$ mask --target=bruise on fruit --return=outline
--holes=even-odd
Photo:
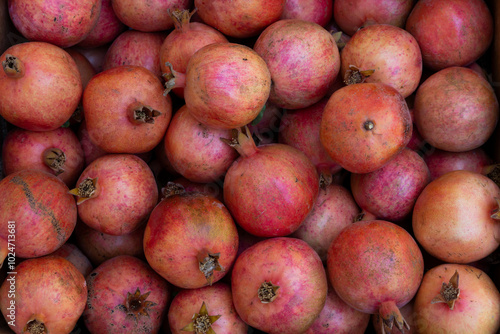
[[[31,334],[47,334],[47,331],[45,325],[41,322],[36,319],[34,319],[27,322],[23,330],[23,332],[25,332]]]
[[[456,269],[454,275],[450,279],[448,283],[443,283],[440,292],[437,296],[432,299],[431,304],[442,303],[446,303],[451,311],[453,310],[455,303],[458,298],[460,294],[460,290],[458,286],[459,284],[459,275]]]
[[[69,191],[69,193],[78,197],[77,200],[77,205],[80,204],[89,199],[97,196],[96,189],[97,191],[97,178],[87,178],[81,182],[78,186],[78,187],[73,189]]]
[[[6,60],[2,61],[2,66],[7,76],[12,77],[19,77],[23,75],[24,73],[24,66],[22,62],[16,57],[12,55],[8,54],[6,54]]]
[[[199,263],[199,268],[202,273],[203,273],[209,284],[210,285],[212,285],[213,279],[213,272],[216,271],[221,271],[222,269],[218,261],[219,257],[220,257],[220,253],[208,253],[208,255],[202,259]]]
[[[269,281],[266,281],[261,284],[261,286],[258,290],[258,296],[261,302],[264,303],[269,303],[275,300],[277,296],[277,291],[279,288],[279,286],[273,284]]]
[[[130,317],[134,319],[136,324],[137,324],[140,316],[144,316],[149,317],[149,312],[150,308],[156,306],[157,304],[151,301],[148,301],[147,299],[150,293],[150,291],[146,293],[142,294],[141,293],[138,287],[133,295],[128,291],[124,304],[118,307],[126,313],[127,317]]]
[[[50,148],[46,150],[45,150],[43,154],[43,160],[46,165],[54,171],[56,175],[59,175],[65,171],[63,167],[66,161],[66,156],[64,152],[60,149],[58,148]]]
[[[366,79],[368,77],[372,75],[375,71],[374,69],[368,70],[361,70],[355,66],[353,65],[349,65],[349,69],[345,72],[344,78],[344,82],[347,86],[348,85],[359,83],[363,83]]]
[[[155,118],[161,115],[161,112],[152,108],[148,106],[142,106],[134,110],[134,119],[136,122],[143,123],[154,124],[155,120]]]
[[[183,328],[181,329],[182,331],[193,332],[197,334],[216,334],[212,327],[212,324],[219,319],[222,315],[218,315],[212,316],[208,314],[207,306],[203,300],[199,313],[195,313],[192,318],[191,322]]]

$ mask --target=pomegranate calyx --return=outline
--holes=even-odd
[[[274,301],[277,297],[277,292],[279,288],[279,286],[275,285],[271,282],[270,281],[266,281],[264,282],[263,282],[258,290],[258,294],[259,300],[263,303],[269,303]]]
[[[340,50],[345,47],[346,43],[341,40],[343,33],[342,31],[333,32],[333,30],[331,33],[337,46],[339,49]]]
[[[197,8],[193,8],[195,9],[190,12],[186,9],[182,10],[178,9],[172,11],[168,8],[168,12],[169,16],[172,18],[176,30],[184,30],[187,26],[189,29],[189,23],[191,19],[191,18],[197,10]]]
[[[140,106],[136,108],[134,108],[133,117],[133,118],[136,123],[143,123],[154,124],[155,120],[155,118],[161,115],[161,112],[152,108],[153,107],[145,106]]]
[[[401,333],[404,333],[405,329],[410,331],[410,327],[409,325],[400,312],[394,301],[389,301],[387,302],[382,302],[381,306],[380,306],[378,315],[380,316],[381,320],[381,332],[385,334],[386,330],[391,331],[394,325],[398,328]]]
[[[97,178],[87,178],[81,182],[76,188],[70,190],[69,193],[73,195],[77,196],[77,205],[78,205],[89,199],[97,197],[98,194],[97,189]]]
[[[446,303],[451,311],[454,309],[454,305],[460,294],[459,283],[459,275],[457,269],[454,274],[450,279],[448,283],[443,282],[440,293],[432,299],[431,304],[442,303]]]
[[[161,200],[163,200],[171,196],[185,193],[186,191],[185,189],[181,184],[170,181],[169,181],[166,186],[162,187],[161,189],[161,193],[162,195]]]
[[[220,253],[209,253],[200,261],[199,259],[199,268],[200,270],[204,275],[209,285],[212,285],[213,279],[213,272],[216,271],[222,271],[222,269],[218,261],[220,257]]]
[[[368,77],[372,75],[375,71],[374,69],[366,70],[361,70],[357,67],[353,65],[349,65],[349,69],[345,72],[344,78],[344,82],[347,86],[348,85],[359,83],[363,83],[366,79]]]
[[[220,138],[220,139],[231,147],[236,149],[241,156],[246,157],[250,156],[257,152],[257,147],[248,126],[244,126],[244,127],[232,130],[232,139]]]
[[[27,322],[23,330],[23,332],[31,334],[47,334],[47,330],[43,322],[40,322],[40,321],[36,319],[32,319]]]
[[[186,81],[186,77],[185,73],[181,73],[174,70],[173,65],[169,62],[165,62],[165,66],[169,68],[169,72],[167,73],[163,73],[162,76],[164,78],[165,82],[165,89],[163,95],[167,96],[170,91],[175,88],[184,87],[185,87]]]
[[[184,331],[193,332],[197,334],[216,334],[212,327],[212,324],[219,319],[222,315],[218,315],[212,316],[208,314],[207,306],[203,300],[199,313],[195,313],[192,318],[191,322],[180,330]]]
[[[149,308],[157,305],[156,303],[147,300],[150,293],[150,291],[146,293],[141,294],[139,287],[136,290],[132,295],[129,291],[125,300],[125,303],[122,308],[126,313],[128,317],[132,317],[137,322],[140,316],[145,316],[149,317]]]
[[[66,156],[64,152],[60,149],[58,148],[48,148],[42,154],[45,165],[55,172],[56,175],[59,175],[65,171],[64,169],[64,165],[66,161]]]
[[[491,218],[496,220],[500,220],[500,198],[495,197],[495,202],[496,200],[497,207],[492,211]]]
[[[24,64],[16,57],[12,55],[8,54],[6,54],[6,60],[2,61],[2,66],[4,71],[8,77],[15,78],[19,78],[24,76]]]

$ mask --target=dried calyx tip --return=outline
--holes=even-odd
[[[451,311],[453,310],[455,303],[458,298],[460,294],[459,283],[459,275],[457,269],[454,274],[450,279],[448,283],[443,283],[440,292],[431,302],[431,304],[440,303],[446,303]]]
[[[279,286],[275,285],[271,282],[270,281],[266,281],[264,282],[263,282],[258,290],[258,296],[259,300],[263,303],[269,303],[273,301],[277,298],[277,292],[279,288]]]
[[[23,331],[24,332],[31,334],[46,334],[47,332],[46,328],[43,322],[38,321],[37,319],[33,319],[33,320],[28,321]]]
[[[209,284],[210,285],[212,285],[213,279],[213,272],[216,271],[222,271],[222,269],[218,261],[220,257],[220,253],[208,253],[208,255],[202,259],[199,263],[199,268],[202,273],[203,273]]]
[[[45,164],[54,171],[56,175],[59,175],[64,172],[64,168],[63,168],[66,161],[66,156],[64,152],[60,149],[58,148],[50,148],[46,150],[45,150],[43,154],[43,159]]]
[[[142,106],[140,107],[135,109],[134,112],[134,119],[136,122],[143,123],[154,124],[155,120],[155,118],[161,115],[161,112],[152,108],[148,106]]]
[[[208,314],[207,306],[203,300],[199,313],[195,313],[192,318],[191,322],[183,328],[181,329],[182,331],[193,332],[196,334],[216,334],[212,327],[212,324],[219,319],[222,315],[218,315],[212,316]]]
[[[75,188],[70,190],[69,193],[73,195],[77,196],[77,204],[80,204],[89,199],[97,196],[97,178],[91,179],[93,178],[86,178]]]
[[[368,70],[361,70],[355,66],[353,65],[349,65],[349,69],[345,72],[344,78],[344,82],[347,86],[348,85],[359,83],[363,83],[366,79],[367,78],[372,75],[375,71],[374,69]]]

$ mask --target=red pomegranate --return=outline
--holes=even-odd
[[[238,38],[245,38],[257,36],[269,25],[279,20],[284,8],[286,0],[237,0],[229,2],[222,0],[194,0],[194,7],[198,9],[198,14],[202,21],[220,31],[227,36]]]
[[[331,20],[333,13],[333,0],[310,0],[306,1],[302,0],[287,0],[280,19],[300,19],[313,22],[318,24],[322,26],[326,26]]]
[[[83,106],[87,129],[90,139],[99,147],[109,153],[142,153],[150,151],[161,142],[171,119],[172,111],[172,103],[169,96],[163,96],[163,86],[159,79],[150,71],[141,66],[131,65],[123,65],[99,73],[92,78],[83,94]]]
[[[4,140],[2,150],[2,157],[3,171],[5,176],[18,171],[28,169],[35,169],[42,170],[57,176],[60,179],[69,187],[73,187],[84,167],[84,153],[77,136],[70,128],[58,128],[54,130],[41,132],[19,129],[14,129],[9,132]]]
[[[85,278],[93,269],[93,267],[90,261],[77,246],[70,242],[66,242],[65,244],[49,255],[58,256],[62,257],[71,262],[82,274]]]
[[[11,46],[1,56],[3,70],[0,70],[0,90],[4,93],[0,94],[0,115],[11,124],[24,129],[34,131],[46,131],[53,130],[63,125],[71,116],[77,107],[82,95],[82,84],[78,68],[72,57],[60,47],[44,42],[26,42]]]
[[[336,239],[332,243],[328,251],[327,260],[327,268],[330,281],[336,292],[342,300],[352,307],[364,313],[379,314],[388,329],[392,329],[394,325],[402,332],[410,327],[398,310],[412,300],[418,290],[424,271],[422,254],[417,244],[410,234],[403,228],[391,222],[381,220],[358,221],[342,230]]]
[[[4,195],[0,197],[0,263],[3,262],[9,251],[9,241],[12,251],[12,244],[15,244],[15,256],[26,258],[39,257],[53,252],[63,245],[70,237],[75,227],[77,218],[77,210],[75,200],[69,193],[68,187],[57,177],[44,171],[34,170],[23,170],[11,174],[3,178],[0,182],[0,193]]]
[[[93,66],[87,58],[80,52],[76,48],[72,47],[73,48],[66,48],[65,51],[72,57],[76,64],[79,71],[83,89],[85,89],[87,85],[90,80],[96,73],[96,71]]]
[[[88,291],[88,298],[83,316],[84,324],[91,333],[134,333],[153,334],[158,333],[164,316],[167,310],[167,304],[170,298],[170,289],[166,281],[155,272],[146,262],[131,256],[120,255],[106,261],[93,270],[87,277]]]
[[[235,308],[242,320],[254,328],[270,334],[282,334],[303,333],[309,328],[321,312],[325,304],[327,293],[327,278],[321,260],[314,250],[303,241],[299,239],[284,237],[276,237],[261,241],[248,248],[239,255],[234,265],[231,278],[231,286]]]
[[[151,214],[145,229],[143,245],[146,258],[152,268],[173,285],[182,288],[199,288],[219,281],[228,271],[235,259],[238,248],[238,235],[234,221],[224,204],[214,197],[198,192],[184,192],[166,197],[155,208]]]
[[[69,0],[34,1],[26,0],[9,0],[8,3],[9,14],[12,21],[19,32],[30,41],[37,41],[46,42],[64,48],[72,46],[82,41],[87,36],[97,23],[101,9],[101,0],[83,0],[76,3]]]
[[[338,47],[332,35],[323,27],[315,23],[297,19],[284,19],[276,22],[267,27],[259,36],[255,43],[253,48],[265,61],[270,71],[273,84],[271,88],[269,100],[279,107],[287,109],[296,109],[308,107],[325,97],[340,71],[340,59]]]
[[[16,274],[9,274],[0,287],[0,308],[12,331],[17,334],[59,333],[64,334],[72,332],[77,322],[83,313],[87,300],[88,293],[85,278],[71,262],[59,256],[45,256],[37,258],[29,259],[22,262],[16,267]]]
[[[100,148],[92,142],[88,133],[85,119],[83,119],[78,128],[76,133],[81,145],[82,149],[84,153],[85,166],[87,166],[96,159],[107,154],[107,152]]]
[[[158,191],[155,178],[149,166],[137,156],[129,154],[108,154],[95,160],[84,169],[77,182],[77,187],[71,190],[71,194],[76,195],[78,207],[78,215],[81,220],[92,228],[104,233],[114,235],[128,234],[135,230],[147,221],[149,215],[158,201]]]
[[[315,167],[305,154],[291,146],[283,144],[272,144],[256,146],[248,128],[238,130],[236,135],[230,143],[240,154],[239,158],[233,163],[226,173],[223,186],[224,202],[239,225],[248,232],[257,236],[267,237],[286,236],[297,230],[312,209],[317,198],[319,189],[319,177]]]
[[[397,155],[408,143],[412,134],[412,125],[411,116],[405,100],[395,88],[382,83],[359,83],[346,86],[333,93],[325,107],[322,118],[320,130],[320,140],[332,159],[345,169],[353,173],[369,173],[381,167]]]
[[[454,66],[465,66],[474,62],[485,53],[492,41],[494,27],[492,14],[484,0],[456,0],[452,1],[430,0],[417,1],[406,21],[405,29],[415,37],[421,49],[424,66],[435,71]]]

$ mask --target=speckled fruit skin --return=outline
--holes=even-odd
[[[367,173],[376,170],[393,158],[407,145],[412,135],[412,122],[410,112],[405,100],[397,90],[383,83],[362,83],[345,86],[334,92],[326,104],[322,118],[320,130],[320,140],[332,159],[345,169],[353,173]],[[374,127],[368,130],[366,126],[370,120]]]
[[[415,295],[422,279],[424,267],[422,254],[417,244],[410,234],[403,228],[393,223],[381,220],[355,222],[341,231],[339,235],[330,246],[327,257],[327,268],[330,282],[337,293],[342,300],[359,311],[367,313],[378,313],[382,302],[394,302],[398,308],[407,304]]]
[[[202,123],[210,126],[229,129],[245,126],[257,117],[267,101],[271,87],[271,75],[265,62],[254,50],[244,45],[235,43],[213,43],[203,47],[192,55],[187,65],[184,92],[185,103],[192,115]]]
[[[458,0],[452,1],[426,0],[416,2],[406,21],[405,29],[415,37],[421,48],[424,66],[436,71],[451,66],[467,66],[483,55],[492,42],[494,26],[492,14],[484,0]]]
[[[2,150],[2,161],[4,176],[20,170],[29,169],[36,169],[45,171],[56,176],[64,182],[69,187],[73,187],[84,168],[84,155],[82,147],[76,134],[70,128],[59,128],[51,131],[31,131],[20,129],[14,129],[8,133],[4,140]],[[66,157],[66,160],[63,167],[64,171],[58,175],[49,167],[43,161],[43,155],[46,149],[52,148],[57,148],[63,151]]]
[[[373,172],[361,174],[352,173],[350,179],[351,190],[356,202],[365,212],[369,212],[380,219],[387,220],[393,222],[399,222],[411,215],[415,202],[422,191],[431,180],[430,172],[423,158],[416,152],[406,147],[390,161],[380,168]]]
[[[158,333],[163,319],[167,311],[166,307],[170,297],[170,288],[165,280],[152,270],[146,262],[128,255],[121,255],[104,262],[92,271],[86,278],[88,286],[88,298],[83,317],[84,324],[91,333],[117,333],[150,334]],[[141,295],[148,293],[146,301],[154,303],[146,309],[147,314],[131,315],[125,303],[129,294],[134,295],[138,288]]]
[[[203,124],[196,120],[191,114],[185,105],[177,110],[171,121],[164,138],[163,143],[167,157],[175,170],[187,179],[193,182],[204,183],[216,182],[221,180],[232,163],[238,156],[237,151],[219,139],[222,138],[231,138],[231,130],[210,127]]]
[[[323,27],[315,23],[297,19],[282,19],[268,26],[259,36],[255,43],[253,48],[265,61],[271,74],[273,84],[270,91],[269,101],[279,107],[287,109],[296,109],[308,107],[325,97],[340,71],[340,57],[337,45],[332,35]]]
[[[155,208],[150,216],[145,230],[143,243],[146,258],[151,267],[169,282],[180,288],[199,288],[210,284],[199,268],[199,261],[203,260],[208,254],[220,254],[218,261],[222,270],[213,272],[213,284],[226,275],[235,260],[238,248],[238,235],[235,223],[226,207],[214,197],[200,193],[193,192],[170,196],[162,200]]]
[[[224,0],[194,0],[194,7],[198,9],[198,14],[202,21],[222,32],[224,35],[239,38],[246,38],[259,35],[267,26],[280,19],[282,13],[286,2],[285,0],[239,0],[228,2]]]
[[[427,271],[415,299],[414,309],[415,323],[418,333],[435,334],[449,332],[460,334],[473,333],[479,333],[492,334],[497,333],[500,328],[500,294],[493,281],[486,273],[479,269],[471,266],[459,264],[442,264]],[[431,300],[439,294],[443,283],[447,283],[456,270],[458,270],[460,295],[451,311],[446,303],[431,304]]]
[[[365,82],[383,82],[397,89],[401,95],[405,98],[412,94],[418,88],[422,74],[422,55],[418,44],[415,38],[409,33],[403,29],[389,24],[376,24],[365,27],[354,34],[341,51],[341,67],[340,72],[343,78],[352,64],[361,70],[375,70],[375,72],[366,78]]]
[[[500,198],[500,189],[491,179],[479,173],[463,170],[449,172],[429,183],[420,195],[415,204],[412,220],[413,230],[416,239],[423,248],[431,255],[443,261],[450,263],[470,263],[482,259],[499,247],[500,243],[500,225],[497,220],[491,218],[493,211],[499,207],[494,198]]]
[[[417,89],[414,102],[414,113],[415,123],[423,139],[436,148],[452,152],[461,152],[471,150],[481,146],[488,140],[494,131],[499,117],[499,103],[491,84],[480,74],[471,69],[464,67],[449,67],[435,73],[426,79]]]
[[[164,88],[160,80],[152,72],[141,66],[133,65],[122,65],[99,73],[90,80],[84,92],[82,101],[88,134],[93,142],[102,149],[109,153],[142,153],[150,151],[162,141],[172,115],[172,102],[169,95],[163,96]],[[162,114],[154,118],[154,124],[133,122],[133,109],[142,105],[158,110]]]
[[[15,237],[15,257],[28,258],[37,257],[49,254],[57,249],[67,241],[75,228],[77,217],[76,203],[68,188],[60,179],[44,171],[30,170],[24,170],[8,175],[0,181],[0,190],[2,195],[0,199],[0,221],[1,225],[0,233],[2,261],[7,252],[7,242],[10,228],[8,229],[9,221],[14,221]]]
[[[331,20],[333,13],[333,0],[312,0],[308,1],[294,0],[287,0],[282,14],[280,19],[300,19],[313,22],[318,24],[322,26],[326,26]]]
[[[184,334],[185,331],[180,330],[191,322],[194,314],[199,313],[202,303],[205,302],[207,309],[209,315],[222,315],[211,326],[215,333],[222,334],[226,333],[239,334],[248,334],[248,325],[241,320],[234,307],[231,289],[227,283],[218,282],[210,286],[194,289],[183,289],[174,297],[170,306],[168,314],[168,322],[172,334]]]
[[[86,282],[84,277],[73,264],[59,256],[45,256],[39,258],[25,260],[16,266],[17,275],[9,275],[0,288],[0,306],[4,317],[11,314],[8,308],[14,300],[15,304],[15,319],[5,318],[9,321],[14,320],[15,326],[9,326],[16,334],[27,333],[24,328],[28,322],[35,319],[44,324],[47,333],[70,333],[73,329],[84,310],[88,295]],[[15,293],[8,293],[15,288]]]
[[[107,234],[118,235],[130,233],[138,228],[147,221],[149,215],[158,201],[158,190],[154,176],[148,165],[141,159],[134,155],[128,154],[108,154],[95,160],[85,168],[77,182],[77,186],[87,178],[97,178],[97,184],[96,197],[88,199],[78,205],[78,215],[83,222],[94,229]]]
[[[1,61],[5,61],[7,53],[19,59],[24,65],[25,71],[24,76],[17,78],[8,77],[4,71],[0,69],[0,89],[2,93],[0,97],[0,115],[11,124],[27,130],[36,131],[46,131],[53,130],[63,125],[72,115],[81,99],[83,89],[79,71],[75,62],[71,56],[61,48],[46,42],[26,42],[11,46],[0,57]]]
[[[85,278],[93,269],[93,267],[90,261],[77,246],[69,242],[67,242],[64,244],[54,252],[49,255],[60,256],[66,259],[72,263],[82,274]]]
[[[302,333],[309,328],[324,307],[327,294],[327,280],[325,270],[319,257],[307,243],[299,239],[284,237],[277,237],[261,241],[248,248],[239,255],[233,268],[231,282],[234,305],[242,320],[251,326],[270,334],[283,334]],[[268,303],[262,303],[259,299],[257,293],[261,285],[266,281],[279,286],[276,299]]]
[[[86,0],[75,2],[68,0],[51,0],[47,1],[39,0],[8,0],[9,14],[15,26],[24,37],[32,41],[41,41],[53,44],[64,48],[72,46],[83,40],[95,26],[97,22],[101,8],[101,0]]]

